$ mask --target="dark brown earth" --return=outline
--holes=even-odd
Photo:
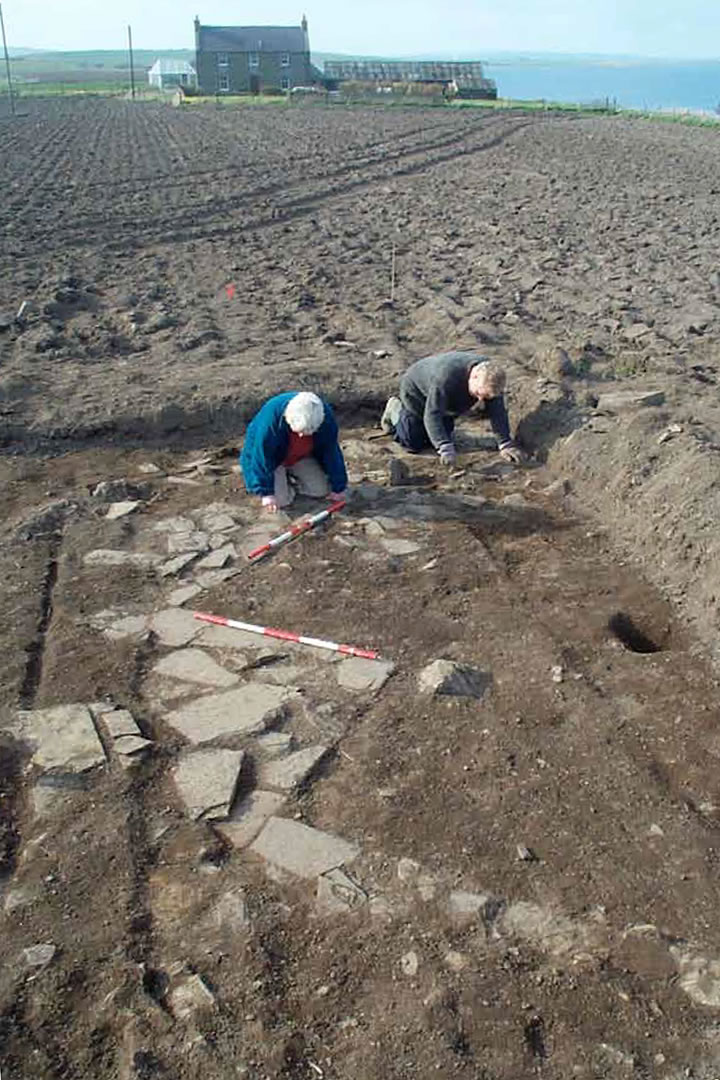
[[[720,933],[718,929],[718,522],[718,133],[645,121],[409,109],[185,110],[91,101],[43,104],[5,132],[0,289],[2,434],[2,808],[3,924],[0,936],[0,1068],[3,1078],[424,1078],[715,1077],[720,1075]],[[158,521],[225,502],[243,536],[258,514],[231,471],[244,420],[268,393],[300,386],[325,392],[339,411],[354,495],[344,515],[265,562],[248,568],[193,601],[207,610],[377,648],[398,670],[378,693],[343,690],[324,654],[292,649],[261,678],[288,677],[301,691],[285,723],[299,745],[324,740],[332,751],[280,813],[358,844],[352,875],[378,903],[341,916],[318,912],[313,881],[268,873],[268,864],[183,814],[170,775],[183,741],[165,722],[166,702],[150,670],[169,650],[152,634],[112,642],[99,630],[98,612],[148,614],[166,607],[170,588],[151,571],[90,569],[82,559],[93,548],[148,551]],[[410,461],[418,486],[388,486],[389,442],[370,438],[380,404],[406,363],[422,354],[455,346],[479,349],[508,363],[511,417],[530,456],[526,468],[513,471],[482,446],[483,426],[468,419],[458,474],[448,478],[430,457]],[[17,709],[106,699],[129,708],[154,748],[129,771],[114,758],[82,788],[63,788],[53,804],[40,806],[26,747],[10,737]],[[468,662],[493,676],[483,701],[421,696],[416,676],[438,656]],[[174,1014],[167,991],[177,965],[201,976],[215,1000],[188,1020]],[[143,504],[130,518],[108,523],[95,484],[127,477]],[[234,886],[244,889],[249,923],[232,931],[207,920],[215,902]],[[458,922],[446,909],[450,889],[484,894],[482,917]],[[22,950],[43,942],[57,947],[47,967],[28,971]],[[660,405],[607,402],[615,391],[662,391]],[[178,473],[185,461],[225,448],[211,472]],[[418,552],[393,556],[383,544],[394,537],[418,542]],[[208,650],[228,670],[241,663],[230,647]],[[22,300],[33,302],[22,325],[11,322]],[[397,285],[390,301],[393,245]]]

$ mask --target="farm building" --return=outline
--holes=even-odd
[[[486,78],[482,64],[478,62],[396,61],[326,61],[324,67],[324,81],[329,88],[336,89],[344,82],[369,83],[385,86],[401,83],[410,84],[437,84],[455,88],[459,97],[493,99],[497,97],[497,88],[494,81]]]
[[[196,49],[199,84],[204,93],[237,94],[284,90],[288,91],[297,86],[309,86],[313,80],[315,70],[311,63],[307,19],[303,17],[301,25],[296,27],[255,26],[249,27],[226,27],[202,26],[197,18],[195,24]]]
[[[159,58],[149,70],[148,75],[150,85],[163,89],[181,87],[197,87],[197,72],[187,61]]]

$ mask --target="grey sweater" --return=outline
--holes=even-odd
[[[478,401],[468,391],[468,378],[472,368],[488,358],[470,352],[449,352],[420,359],[408,368],[400,382],[400,398],[405,409],[417,417],[422,419],[429,438],[435,448],[452,441],[452,431],[448,429],[445,421],[447,417],[456,417],[469,411]],[[490,421],[492,429],[500,444],[511,441],[508,415],[502,395],[487,400],[483,413]]]

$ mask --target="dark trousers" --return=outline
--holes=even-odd
[[[403,406],[395,431],[394,440],[411,453],[418,453],[432,446],[422,419],[409,412]],[[448,436],[448,442],[452,439],[455,423],[454,417],[446,416],[444,421]]]

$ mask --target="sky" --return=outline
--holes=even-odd
[[[312,51],[388,56],[447,55],[480,59],[496,51],[614,54],[641,56],[720,59],[720,4],[714,0],[494,0],[320,0],[124,0],[122,4],[107,0],[1,0],[10,46],[59,50],[119,49],[125,45],[127,23],[132,24],[135,47],[152,49],[193,48],[193,16],[210,25],[298,25],[304,11],[309,22]]]

